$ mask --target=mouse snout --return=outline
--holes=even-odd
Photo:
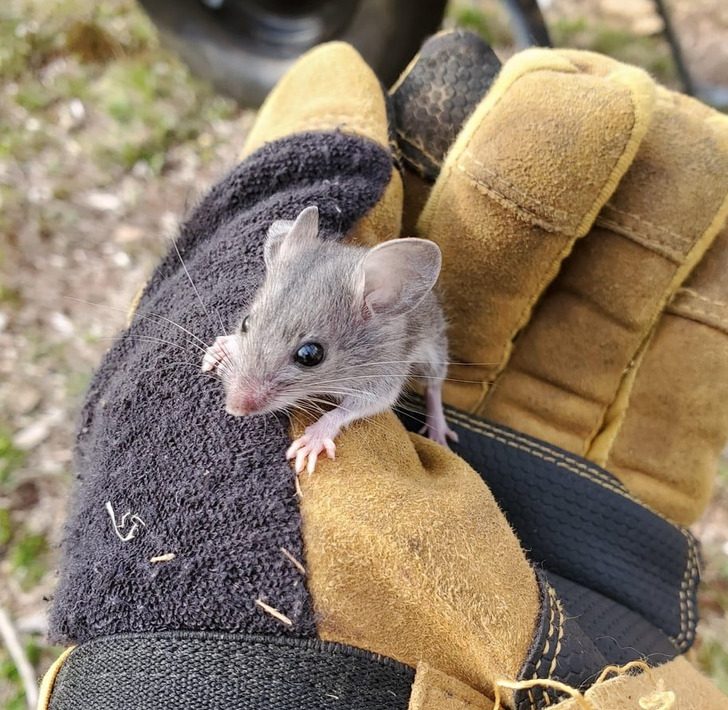
[[[270,387],[265,385],[251,385],[247,386],[234,386],[228,391],[226,399],[226,409],[227,413],[236,416],[243,416],[255,414],[264,411],[271,400],[272,394]]]

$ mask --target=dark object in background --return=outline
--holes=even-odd
[[[280,77],[299,55],[319,43],[338,39],[352,44],[387,86],[393,82],[418,50],[424,39],[439,29],[448,0],[139,0],[161,32],[164,41],[183,58],[195,73],[209,80],[219,89],[248,106],[258,106]]]
[[[295,58],[317,44],[336,39],[350,43],[358,50],[386,86],[391,85],[417,51],[424,39],[440,27],[448,0],[139,0],[158,28],[165,42],[199,75],[246,106],[257,107]],[[693,78],[683,58],[680,43],[663,0],[652,0],[663,23],[663,32],[685,92],[721,109],[728,107],[728,87],[700,85]],[[552,45],[537,0],[501,0],[508,16],[516,48]]]

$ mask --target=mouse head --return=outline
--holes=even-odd
[[[440,250],[433,242],[417,239],[396,239],[368,249],[320,239],[317,207],[306,207],[294,221],[276,221],[270,227],[264,247],[266,278],[236,331],[226,366],[220,368],[227,395],[226,410],[233,415],[258,414],[292,408],[317,410],[328,400],[339,400],[363,387],[368,364],[402,359],[406,353],[403,342],[408,314],[422,302],[437,280],[441,261]]]

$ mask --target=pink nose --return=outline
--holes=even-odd
[[[260,393],[255,393],[248,391],[235,391],[228,394],[226,401],[226,411],[230,414],[236,416],[242,416],[254,414],[264,408],[268,401],[267,396]]]

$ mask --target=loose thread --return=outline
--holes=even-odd
[[[288,626],[292,626],[293,624],[292,620],[287,616],[273,607],[267,604],[260,599],[256,599],[255,604],[261,608],[265,612],[283,623]]]
[[[639,707],[643,710],[670,710],[674,707],[677,698],[675,691],[664,689],[664,681],[661,677],[655,682],[651,667],[645,662],[637,660],[620,666],[612,665],[605,667],[600,674],[592,687],[596,686],[607,681],[610,675],[622,676],[632,671],[637,670],[644,672],[655,686],[655,690],[640,697],[638,701]],[[494,703],[493,710],[503,710],[501,689],[520,690],[540,687],[554,690],[570,696],[582,710],[596,710],[581,691],[566,684],[552,679],[536,679],[520,681],[510,681],[502,679],[495,681],[494,690]]]
[[[621,666],[611,665],[605,667],[595,682],[594,685],[604,682],[610,674],[614,674],[618,676],[623,675],[633,670],[637,669],[646,673],[651,676],[652,674],[650,666],[644,661],[635,660],[627,663]]]
[[[306,570],[302,563],[289,551],[285,547],[281,547],[280,552],[302,573],[300,574],[306,575]]]
[[[177,554],[170,552],[155,556],[149,559],[149,563],[155,563],[166,562],[174,560]]]
[[[513,690],[529,689],[536,687],[542,687],[555,690],[566,694],[576,701],[579,707],[583,710],[595,710],[580,691],[564,683],[549,679],[536,679],[520,681],[509,681],[501,679],[496,681],[494,687],[495,703],[492,710],[502,710],[502,703],[501,688]]]

